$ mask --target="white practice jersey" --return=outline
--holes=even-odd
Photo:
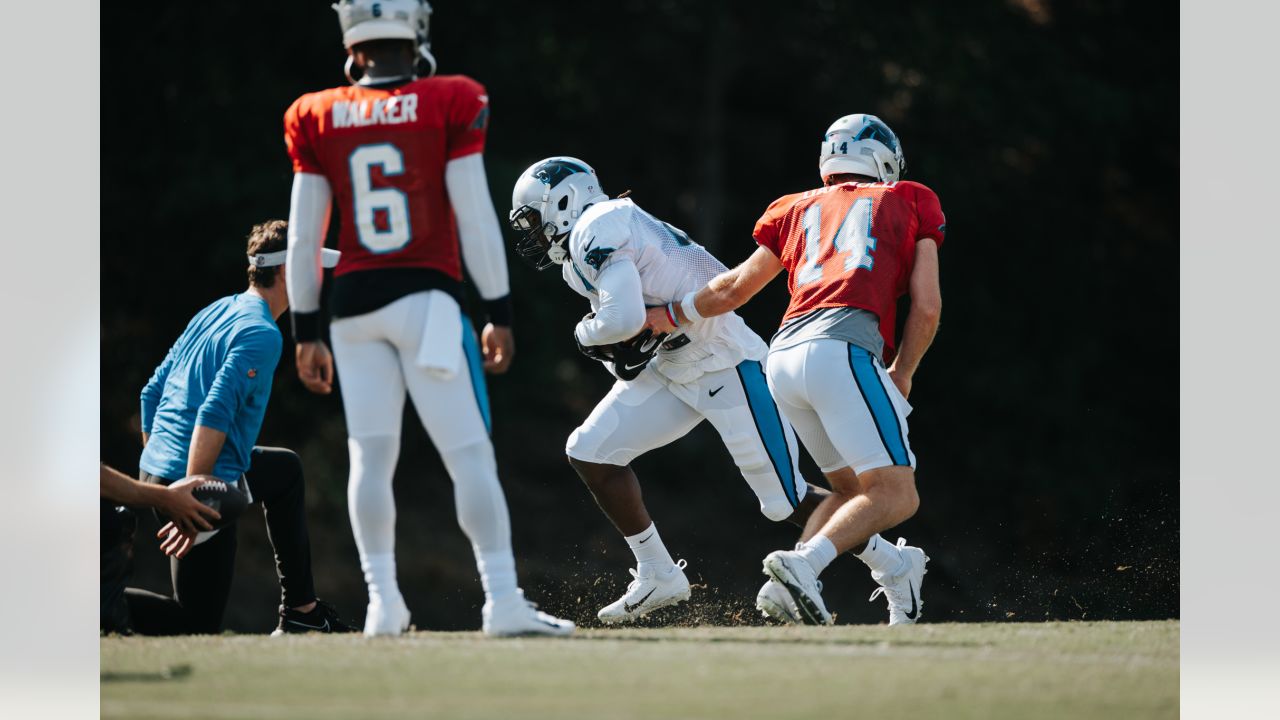
[[[699,244],[694,242],[682,231],[646,212],[628,198],[597,203],[588,208],[574,226],[567,242],[570,258],[562,267],[563,277],[570,287],[590,300],[593,311],[600,309],[600,293],[597,287],[600,274],[616,262],[631,262],[639,272],[643,305],[650,307],[664,305],[704,286],[727,268]],[[668,343],[686,334],[691,342],[671,350],[661,349],[649,366],[674,383],[691,383],[703,374],[733,367],[746,360],[762,360],[767,352],[767,344],[735,313],[726,313],[678,330],[668,338]]]

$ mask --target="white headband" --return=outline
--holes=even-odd
[[[255,267],[273,267],[285,264],[287,250],[273,252],[247,256],[250,264]],[[321,250],[321,262],[323,268],[332,268],[336,266],[341,256],[340,251],[325,248]]]

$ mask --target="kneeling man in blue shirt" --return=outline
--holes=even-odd
[[[275,321],[289,306],[283,271],[287,242],[285,221],[275,220],[255,226],[248,239],[249,287],[245,292],[217,300],[194,316],[140,394],[144,450],[139,463],[141,480],[167,485],[192,475],[212,475],[246,494],[251,502],[261,501],[283,593],[277,633],[310,631],[331,632],[351,631],[331,607],[316,597],[313,584],[301,462],[293,450],[256,446],[283,343]],[[134,631],[143,634],[219,633],[231,583],[236,549],[235,526],[193,536],[170,524],[161,529],[162,549],[171,557],[172,597],[131,588],[126,591]],[[332,267],[338,253],[326,250],[325,265]]]

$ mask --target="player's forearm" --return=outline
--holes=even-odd
[[[125,505],[140,505],[140,493],[136,487],[137,483],[131,478],[101,463],[100,476],[100,495],[104,498]]]
[[[324,236],[327,230],[331,205],[331,190],[328,182],[323,176],[309,173],[295,173],[293,182],[287,235],[288,239],[285,274],[295,339],[302,342],[318,339],[320,334],[320,298],[323,275],[321,256]]]
[[[898,372],[904,372],[908,375],[914,374],[935,336],[940,323],[941,306],[932,304],[924,305],[913,302],[905,322],[902,341],[893,365]]]
[[[225,443],[226,433],[206,426],[197,424],[194,429],[188,452],[187,476],[212,474],[215,465]],[[230,481],[235,478],[225,478]]]
[[[622,342],[635,336],[643,329],[646,319],[646,313],[639,274],[633,263],[629,261],[617,262],[605,268],[598,278],[599,284],[598,291],[600,299],[594,317],[580,322],[574,332],[581,344],[591,346]]]
[[[715,277],[689,301],[693,304],[694,313],[686,312],[685,301],[681,303],[679,318],[683,324],[692,317],[712,317],[734,311],[750,299],[751,294],[745,293],[738,270],[734,269]]]
[[[715,316],[731,312],[747,302],[782,270],[782,264],[770,251],[762,247],[758,249],[742,264],[715,277],[702,289],[695,294],[691,293],[680,302],[674,304],[680,324],[696,322],[702,318]]]
[[[508,270],[500,227],[490,194],[481,154],[476,153],[449,161],[445,171],[446,188],[456,220],[463,261],[470,276],[485,303],[489,321],[501,325],[511,325],[511,309]]]
[[[909,282],[910,308],[905,324],[899,351],[894,363],[895,370],[908,376],[914,373],[935,335],[939,324],[942,307],[939,273],[938,251],[936,242],[928,238],[922,238],[916,242],[914,264]]]

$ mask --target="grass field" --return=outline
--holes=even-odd
[[[1178,715],[1179,623],[1170,621],[970,624],[927,624],[905,628],[878,626],[584,630],[572,639],[485,639],[477,633],[415,633],[399,639],[366,640],[358,636],[107,638],[101,640],[101,716],[128,718],[522,718],[646,718],[773,718],[1090,718],[1170,718]]]

